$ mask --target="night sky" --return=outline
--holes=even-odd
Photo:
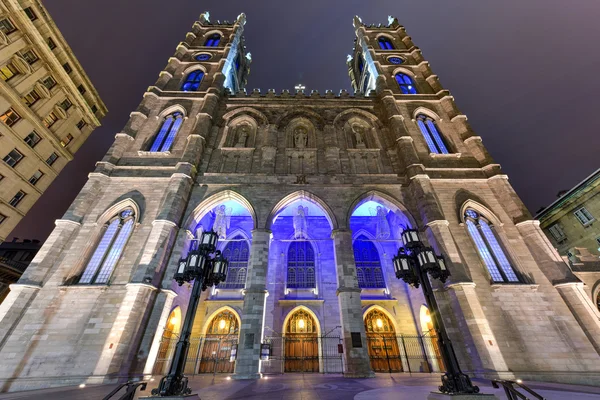
[[[600,81],[597,76],[600,65],[598,42],[600,35],[600,3],[596,0],[505,0],[501,1],[461,0],[446,1],[432,0],[306,0],[298,1],[222,0],[213,2],[185,0],[44,0],[45,5],[109,109],[109,114],[51,186],[13,232],[16,237],[46,240],[54,226],[54,220],[61,217],[84,184],[96,161],[101,159],[141,99],[146,88],[152,84],[202,11],[210,10],[211,20],[234,20],[239,13],[245,12],[248,20],[245,29],[246,44],[253,58],[247,89],[292,89],[296,83],[303,82],[308,90],[351,90],[345,61],[353,46],[352,16],[359,15],[365,23],[387,23],[388,14],[398,17],[446,89],[450,90],[460,108],[495,159],[503,166],[517,192],[532,212],[554,201],[559,190],[571,188],[599,167],[600,133],[597,117],[600,112]]]

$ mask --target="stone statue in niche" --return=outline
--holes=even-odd
[[[369,209],[372,216],[377,218],[376,223],[376,239],[388,239],[390,235],[390,227],[387,219],[387,215],[388,211],[382,206],[377,206],[376,210],[372,207]]]
[[[354,123],[351,127],[353,135],[354,135],[356,146],[356,148],[366,148],[365,141],[364,143],[365,135],[365,127],[360,124],[356,123]]]
[[[298,126],[298,127],[294,129],[294,147],[297,148],[302,149],[307,147],[308,143],[308,134],[307,129],[303,126]]]
[[[247,140],[249,136],[251,131],[251,127],[248,123],[244,123],[239,126],[237,130],[238,131],[237,140],[235,144],[235,147],[242,147],[240,148],[246,147]]]
[[[293,216],[294,237],[296,239],[302,238],[307,239],[307,222],[306,217],[308,214],[308,207],[304,207],[300,205],[297,209],[296,215]]]
[[[227,230],[230,226],[231,212],[231,208],[228,208],[223,205],[218,206],[214,211],[215,215],[215,219],[213,225],[213,231],[218,234],[219,239],[226,239]]]

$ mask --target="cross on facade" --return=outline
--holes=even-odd
[[[302,84],[300,83],[295,86],[295,89],[297,93],[300,92],[305,92],[303,91],[307,88]]]

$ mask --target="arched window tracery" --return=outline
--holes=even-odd
[[[165,117],[160,129],[153,142],[149,152],[162,152],[169,151],[180,128],[183,122],[184,118],[183,114],[180,112],[175,112]]]
[[[135,221],[135,215],[134,210],[130,208],[126,208],[115,215],[108,221],[104,228],[103,234],[87,264],[85,269],[79,280],[79,284],[106,284],[111,276],[129,238],[133,229]]]
[[[217,47],[219,44],[221,39],[221,35],[217,33],[214,33],[208,37],[205,43],[205,46],[208,47]]]
[[[223,310],[213,317],[207,329],[206,334],[209,335],[221,335],[236,334],[239,329],[239,324],[237,319],[235,315],[229,310]]]
[[[365,317],[365,327],[366,333],[395,333],[394,327],[390,320],[385,313],[377,309],[371,309]]]
[[[299,289],[304,288],[315,288],[315,257],[314,250],[309,241],[301,240],[303,241],[295,241],[290,244],[288,251],[287,276],[287,287]]]
[[[400,89],[403,95],[404,94],[416,94],[418,93],[415,85],[412,78],[406,74],[402,73],[396,73],[395,78]]]
[[[286,333],[297,334],[313,334],[318,332],[316,324],[314,318],[306,311],[302,309],[298,309],[289,319],[286,328]]]
[[[204,72],[201,70],[196,70],[191,72],[187,75],[185,80],[182,86],[182,91],[190,92],[191,91],[197,91],[202,80],[204,76]]]
[[[467,209],[465,212],[465,224],[470,235],[477,248],[478,252],[491,276],[493,282],[498,283],[510,282],[515,283],[521,282],[499,242],[495,233],[492,229],[490,222],[473,209]]]
[[[394,47],[390,39],[386,37],[383,36],[379,38],[378,41],[380,48],[381,49],[385,50],[389,50],[394,49]]]
[[[374,244],[366,236],[362,235],[353,242],[354,255],[357,273],[357,277],[360,288],[386,288],[385,284],[379,254]]]
[[[447,147],[433,119],[423,114],[419,114],[416,119],[419,128],[426,142],[431,153],[440,154],[448,154],[449,152]]]
[[[240,234],[231,240],[226,246],[223,251],[223,255],[229,262],[226,280],[218,285],[218,288],[231,289],[241,289],[245,287],[248,263],[249,259],[249,247],[247,242]]]

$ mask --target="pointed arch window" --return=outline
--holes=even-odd
[[[415,85],[411,77],[403,73],[398,73],[394,76],[397,82],[402,93],[403,94],[416,94],[418,93],[416,89]]]
[[[375,288],[386,288],[385,284],[379,254],[374,244],[365,236],[361,234],[354,242],[353,247],[359,287],[368,289]]]
[[[472,209],[467,209],[465,213],[465,221],[468,231],[478,250],[478,252],[491,276],[493,282],[498,283],[503,283],[507,282],[516,283],[521,282],[507,257],[497,238],[496,234],[488,220]]]
[[[215,33],[208,37],[205,43],[205,46],[208,47],[217,47],[219,44],[221,39],[221,35],[217,33]]]
[[[287,288],[294,288],[298,289],[303,288],[315,288],[315,257],[314,250],[309,241],[296,241],[291,243],[288,252],[287,283]]]
[[[226,246],[223,251],[223,255],[229,262],[226,281],[218,285],[218,288],[225,289],[242,289],[245,287],[249,257],[249,247],[247,241],[240,235],[236,235]]]
[[[155,138],[149,152],[162,152],[169,151],[172,145],[177,133],[180,128],[183,121],[183,114],[180,112],[174,112],[166,117],[158,133]]]
[[[205,73],[201,70],[196,70],[189,73],[186,78],[182,86],[182,91],[190,92],[191,91],[197,91]]]
[[[113,272],[116,265],[133,230],[135,219],[135,215],[133,209],[128,208],[121,211],[116,215],[105,225],[102,237],[98,243],[94,252],[89,260],[85,269],[79,280],[79,284],[106,284]]]
[[[390,39],[382,36],[378,40],[379,45],[381,49],[386,50],[390,50],[394,49],[394,47]]]
[[[441,135],[438,130],[436,125],[433,119],[423,114],[419,114],[417,117],[417,123],[421,132],[423,135],[431,153],[440,154],[448,154],[449,152],[447,147]]]

